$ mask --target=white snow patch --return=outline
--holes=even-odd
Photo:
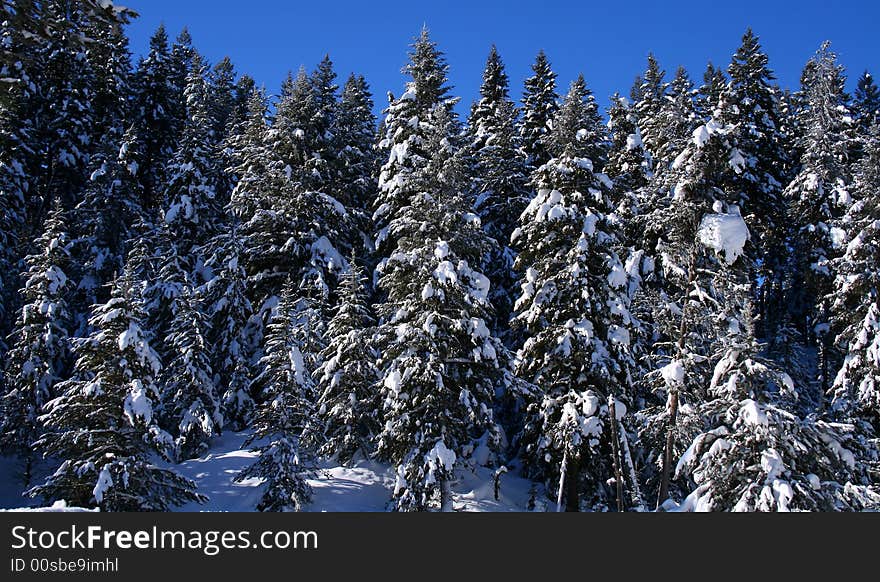
[[[713,120],[712,120],[694,130],[692,134],[694,143],[698,149],[704,147],[711,137],[713,135],[717,133],[724,133],[723,129]]]
[[[829,231],[830,236],[833,244],[835,248],[842,248],[846,244],[846,240],[847,234],[845,230],[838,227],[831,227]]]
[[[397,370],[393,370],[390,374],[386,375],[383,384],[388,389],[395,394],[399,393],[403,382],[401,373]]]
[[[92,492],[98,504],[102,503],[104,497],[104,493],[113,485],[113,480],[107,465],[102,468],[95,486]]]
[[[147,392],[140,380],[135,380],[131,382],[129,393],[124,402],[124,412],[131,425],[135,425],[138,419],[142,419],[148,425],[152,419],[152,404],[148,396]]]
[[[637,129],[635,134],[628,134],[626,142],[626,150],[631,151],[643,147],[643,142],[640,133]]]
[[[451,471],[453,468],[456,461],[456,454],[451,450],[447,448],[443,440],[439,440],[432,449],[426,456],[426,461],[430,464],[440,467],[442,466],[446,471]]]
[[[766,413],[753,399],[746,399],[741,404],[739,416],[745,423],[751,426],[767,426],[769,423]]]
[[[668,386],[678,385],[679,386],[683,385],[685,376],[685,369],[680,360],[674,360],[660,369],[661,375]]]
[[[703,245],[723,254],[728,265],[733,264],[743,253],[744,246],[750,237],[748,227],[740,214],[729,213],[731,214],[708,214],[703,217],[698,232],[698,238]]]
[[[449,255],[450,251],[448,243],[445,241],[439,241],[435,246],[434,252],[434,256],[439,260],[443,260]]]
[[[442,284],[449,284],[447,283],[456,284],[458,281],[458,277],[454,265],[449,261],[442,261],[433,272],[433,275],[438,282]]]
[[[421,296],[422,300],[424,301],[434,296],[435,292],[434,288],[431,282],[427,282],[423,288]]]

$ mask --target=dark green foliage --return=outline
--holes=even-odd
[[[375,364],[379,355],[372,345],[375,321],[366,302],[363,273],[353,256],[349,262],[349,270],[343,277],[340,286],[340,302],[327,328],[327,347],[322,354],[323,364],[317,371],[318,414],[323,426],[324,441],[319,452],[327,456],[335,456],[341,463],[350,463],[358,453],[365,457],[372,453],[374,436],[380,431],[380,413],[381,404],[376,386],[378,379],[378,371]]]
[[[45,421],[50,432],[36,444],[45,455],[62,460],[61,466],[42,484],[30,490],[28,494],[52,500],[65,500],[71,506],[98,507],[106,511],[164,510],[189,501],[204,500],[194,489],[195,485],[172,471],[155,466],[152,451],[166,452],[172,443],[171,437],[157,426],[153,408],[160,398],[155,381],[161,367],[156,353],[151,349],[143,326],[145,316],[128,273],[115,281],[112,297],[106,304],[97,307],[90,323],[95,332],[77,343],[74,350],[76,362],[72,378],[59,385],[62,395],[50,404]]]
[[[472,172],[475,194],[474,209],[480,217],[485,231],[495,242],[485,261],[485,270],[491,284],[490,297],[496,310],[496,317],[492,327],[500,335],[506,330],[513,307],[513,289],[515,282],[512,265],[515,254],[509,247],[510,237],[528,201],[528,169],[526,156],[522,153],[522,141],[517,128],[517,111],[509,95],[507,74],[496,50],[493,45],[484,72],[479,101],[474,104],[468,123],[468,150],[473,166]]]
[[[556,91],[556,77],[544,52],[540,50],[532,67],[534,75],[526,80],[523,93],[523,99],[522,120],[520,126],[520,134],[522,142],[522,147],[530,167],[537,168],[550,159],[551,155],[546,140],[551,128],[551,122],[559,107],[558,101],[559,97]]]

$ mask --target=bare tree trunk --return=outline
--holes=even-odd
[[[28,488],[31,484],[33,468],[33,457],[30,453],[26,455],[24,472],[23,477],[25,487]]]
[[[448,512],[452,511],[451,502],[451,495],[450,495],[448,479],[442,476],[439,480],[440,498],[440,508],[441,512]]]
[[[829,388],[829,359],[831,347],[831,337],[830,330],[826,329],[817,335],[818,356],[820,367],[820,382],[817,396],[818,400],[817,405],[820,412],[825,410],[826,395]],[[824,301],[821,306],[822,322],[827,326],[828,314]]]
[[[564,490],[567,468],[568,470],[568,452],[564,451],[563,457],[560,468],[560,478],[557,496],[557,505],[556,512],[562,512],[562,503],[564,495]]]
[[[644,503],[640,489],[638,479],[638,475],[632,457],[629,445],[626,431],[621,424],[620,434],[622,446],[622,453],[630,478],[632,488],[631,491],[631,498],[635,511],[641,512],[645,510]]]
[[[674,441],[674,436],[676,424],[678,407],[678,390],[672,387],[669,392],[668,403],[669,416],[663,460],[660,486],[658,494],[657,505],[658,508],[668,497],[669,485],[673,453]]]
[[[494,478],[494,498],[497,502],[500,498],[500,492],[501,478],[503,474],[509,472],[506,466],[503,465],[495,471]]]
[[[576,457],[568,460],[566,489],[565,512],[578,512],[580,508],[579,505],[579,463]]]
[[[662,461],[661,478],[657,502],[657,509],[668,498],[669,486],[675,436],[679,398],[678,387],[669,386],[667,408],[669,412],[669,421],[667,427],[666,442]],[[684,290],[682,311],[677,342],[676,356],[681,362],[684,358],[685,344],[685,338],[688,331],[687,322],[687,315],[690,289],[695,280],[696,270],[697,244],[695,240],[690,257],[688,269],[688,282]]]
[[[617,504],[617,508],[618,512],[624,512],[624,502],[623,479],[620,464],[620,449],[618,436],[615,399],[609,395],[609,403],[612,443],[613,466],[615,477]]]

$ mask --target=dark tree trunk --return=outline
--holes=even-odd
[[[612,443],[613,466],[615,477],[617,504],[617,512],[624,512],[624,501],[623,480],[621,468],[619,439],[618,434],[615,403],[612,397],[610,405],[610,416]]]
[[[669,396],[669,420],[667,429],[660,484],[657,501],[657,508],[668,498],[669,492],[669,485],[671,470],[673,459],[673,450],[679,397],[677,389],[671,389]]]
[[[580,483],[579,474],[579,463],[577,459],[569,459],[566,470],[565,497],[565,512],[579,512],[579,487]]]

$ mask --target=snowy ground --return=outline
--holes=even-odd
[[[248,433],[224,433],[205,456],[176,465],[175,469],[198,484],[200,492],[208,496],[210,501],[202,505],[194,503],[180,507],[176,511],[254,511],[261,494],[261,486],[259,480],[250,480],[239,483],[234,482],[235,475],[254,461],[255,454],[242,448]],[[315,498],[307,511],[350,512],[386,511],[393,487],[394,473],[390,466],[363,460],[348,468],[325,462],[321,475],[311,481]],[[460,469],[452,489],[454,509],[460,511],[527,511],[532,482],[509,472],[502,476],[499,500],[494,499],[494,469],[478,467]],[[14,459],[0,457],[0,508],[36,507],[37,503],[21,496],[22,484],[16,480],[19,470]],[[71,509],[59,505],[45,510],[63,511]],[[542,497],[542,488],[537,486],[537,499]]]

